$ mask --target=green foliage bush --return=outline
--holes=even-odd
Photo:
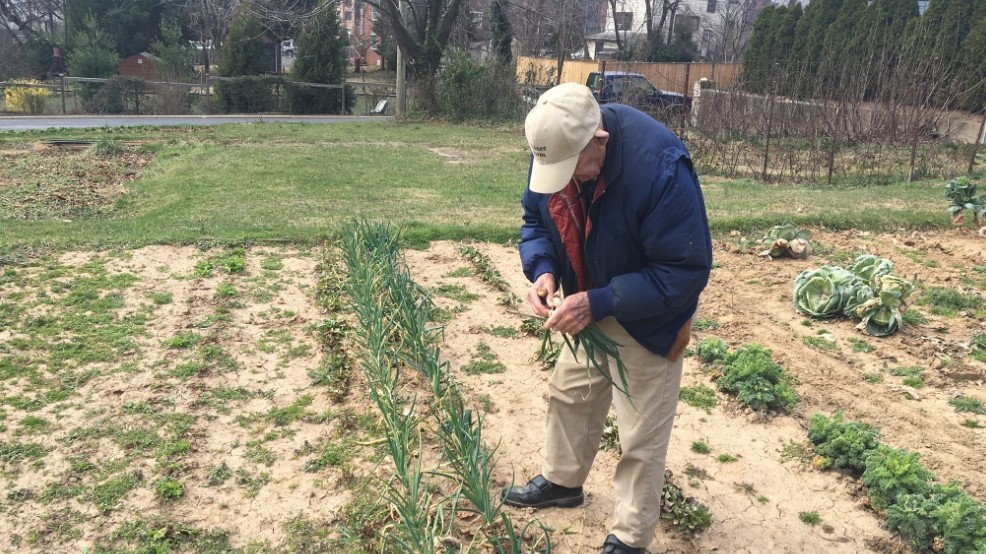
[[[798,399],[792,387],[793,379],[776,363],[772,360],[770,351],[757,344],[749,344],[740,348],[735,352],[727,355],[722,371],[723,375],[715,381],[721,391],[734,395],[741,401],[755,410],[766,410],[770,409],[785,410],[797,403]]]
[[[278,102],[279,91],[286,81],[283,77],[271,75],[253,75],[227,78],[217,83],[216,92],[220,110],[225,113],[255,113],[276,111],[279,107]]]
[[[967,496],[955,482],[944,485],[934,485],[928,494],[904,494],[899,496],[896,503],[887,508],[887,529],[898,532],[908,545],[918,552],[936,551],[951,554],[986,551],[986,507]]]
[[[900,495],[909,494],[926,494],[930,489],[934,476],[921,464],[919,454],[881,445],[866,458],[862,480],[868,489],[868,496],[874,509],[882,512],[895,503]]]
[[[336,10],[321,10],[318,16],[305,23],[298,37],[296,58],[291,73],[293,79],[300,82],[326,84],[344,84],[346,71],[345,47],[349,44],[346,31],[341,28]],[[328,88],[289,84],[286,89],[289,110],[293,113],[349,113],[355,102],[355,95],[350,87],[346,87],[345,94],[341,88]]]
[[[433,115],[439,115],[455,121],[480,120],[515,120],[523,115],[527,109],[518,90],[514,66],[495,62],[485,63],[474,60],[468,53],[458,50],[451,50],[446,54],[437,82],[430,92],[434,97],[435,102],[430,104],[422,101],[422,108]]]
[[[721,360],[725,358],[729,349],[727,344],[720,339],[713,337],[706,337],[699,342],[696,347],[696,354],[704,363],[713,363]]]
[[[812,417],[808,437],[815,446],[815,453],[822,458],[821,469],[832,467],[849,469],[861,475],[866,466],[866,457],[878,447],[879,430],[869,425],[855,422],[844,422],[843,413],[839,411],[829,418],[821,414],[816,414]]]

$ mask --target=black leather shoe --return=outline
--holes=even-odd
[[[585,501],[582,487],[571,488],[558,485],[547,481],[543,476],[539,475],[531,479],[527,485],[514,487],[504,492],[504,502],[508,505],[516,507],[541,508],[557,506],[558,507],[575,507],[580,505]]]
[[[621,541],[615,536],[615,535],[609,534],[603,544],[603,554],[645,554],[645,548],[640,547],[638,548],[628,546]]]

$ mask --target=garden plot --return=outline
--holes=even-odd
[[[380,482],[391,470],[382,454],[380,422],[353,361],[339,362],[324,337],[343,332],[352,318],[334,310],[318,286],[320,251],[255,247],[244,250],[150,247],[126,252],[72,253],[0,270],[0,528],[4,548],[37,551],[157,547],[203,551],[293,551],[302,546],[316,550],[360,553],[394,520],[379,504]],[[692,539],[681,538],[671,525],[662,528],[649,551],[808,552],[894,551],[897,544],[865,502],[856,479],[812,468],[806,433],[811,414],[844,410],[846,418],[879,426],[885,444],[916,451],[941,480],[957,480],[976,500],[986,500],[986,416],[956,411],[955,398],[985,401],[984,367],[969,342],[983,332],[986,259],[980,238],[956,232],[920,234],[814,233],[815,254],[806,260],[766,260],[741,237],[715,242],[715,268],[696,323],[695,338],[719,337],[733,347],[756,342],[772,350],[774,359],[796,378],[800,403],[788,414],[761,415],[742,408],[720,393],[702,395],[714,375],[695,355],[685,359],[685,385],[706,403],[680,404],[668,459],[675,481],[712,511],[712,527]],[[435,242],[429,249],[405,251],[413,280],[430,292],[447,319],[441,349],[469,405],[485,414],[483,439],[497,448],[496,486],[525,481],[540,470],[547,370],[532,359],[541,341],[520,330],[528,308],[507,305],[510,295],[483,282],[457,242]],[[921,283],[909,301],[925,321],[883,339],[863,335],[850,320],[813,321],[795,312],[791,300],[792,281],[803,269],[850,260],[865,251],[894,259],[897,274]],[[516,524],[537,518],[549,526],[556,552],[589,552],[601,546],[614,505],[610,481],[619,454],[601,449],[587,484],[587,504],[571,510],[506,510]],[[513,295],[524,297],[527,285],[513,246],[471,245],[490,259]],[[351,364],[350,386],[336,373]]]

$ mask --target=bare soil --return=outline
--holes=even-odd
[[[234,548],[263,543],[281,551],[292,549],[288,523],[303,518],[332,529],[343,519],[355,475],[381,474],[383,468],[365,459],[313,472],[303,470],[313,453],[328,443],[362,438],[346,414],[361,408],[364,385],[356,378],[346,405],[335,405],[307,374],[323,357],[310,326],[325,317],[313,304],[315,255],[278,248],[285,267],[267,278],[259,264],[273,249],[249,249],[243,276],[187,277],[206,254],[191,248],[157,247],[142,248],[108,264],[112,271],[134,273],[140,280],[127,292],[124,313],[147,304],[149,294],[171,292],[173,301],[156,309],[128,372],[100,366],[104,373],[85,384],[67,406],[35,413],[55,424],[44,436],[25,434],[17,424],[27,413],[7,405],[0,441],[37,442],[52,450],[42,462],[4,462],[0,501],[0,549],[22,552],[82,551],[105,540],[121,521],[159,515],[203,529],[225,529]],[[945,318],[917,305],[928,321],[886,338],[867,337],[849,320],[809,321],[793,309],[790,289],[798,272],[824,264],[827,257],[868,252],[893,259],[897,274],[930,285],[980,292],[986,288],[986,241],[967,231],[883,234],[815,231],[813,242],[824,253],[805,260],[761,259],[740,237],[714,242],[716,267],[700,306],[706,329],[694,332],[693,343],[710,335],[734,345],[756,342],[771,348],[775,359],[797,377],[800,402],[791,414],[760,415],[743,409],[720,394],[711,413],[679,402],[668,465],[685,492],[710,507],[712,528],[688,541],[663,525],[648,552],[892,552],[901,547],[867,506],[857,482],[835,472],[818,472],[791,446],[805,445],[809,417],[842,409],[848,418],[880,427],[884,443],[921,453],[922,461],[942,480],[957,480],[975,499],[986,502],[986,417],[957,413],[947,402],[959,393],[986,401],[986,365],[967,357],[969,338],[986,330],[986,321],[971,312]],[[453,242],[434,242],[428,250],[406,252],[407,264],[419,285],[461,284],[480,298],[466,302],[437,296],[437,303],[456,312],[445,330],[442,350],[475,406],[489,406],[483,437],[498,448],[498,484],[523,483],[541,469],[547,371],[532,359],[540,341],[530,336],[500,337],[489,333],[493,327],[518,327],[529,309],[499,304],[500,293],[472,277],[452,277],[451,271],[470,267]],[[110,415],[117,424],[147,425],[122,407],[142,404],[197,417],[187,437],[192,449],[179,459],[187,494],[173,503],[156,498],[151,483],[163,473],[152,451],[134,456],[106,437],[84,451],[97,466],[125,460],[146,477],[116,508],[104,513],[83,498],[40,502],[37,495],[54,483],[71,483],[70,456],[81,454],[77,446],[65,446],[68,430]],[[602,450],[586,483],[587,503],[577,509],[509,510],[514,522],[537,518],[551,528],[556,553],[597,552],[606,535],[614,504],[611,477],[619,454]],[[200,332],[235,357],[239,369],[209,372],[184,380],[167,376],[187,354],[165,347],[164,341],[188,329]],[[514,247],[477,243],[520,298],[528,287]],[[244,304],[231,310],[231,319],[212,329],[199,326],[217,310],[216,289],[227,280],[235,286]],[[468,375],[461,368],[472,360],[481,341],[507,366],[503,373]],[[310,394],[304,417],[283,427],[270,422],[271,411],[291,405]],[[926,387],[909,388],[887,370],[902,366],[923,367]],[[685,360],[684,385],[716,385],[694,356]],[[209,408],[216,390],[245,390],[249,397],[224,404],[229,411]],[[208,486],[210,472],[224,462],[235,475],[219,486]],[[818,352],[803,341],[824,332],[839,349]],[[78,268],[100,254],[79,252],[62,255],[61,264]],[[800,520],[801,512],[817,512],[821,522],[813,527]],[[34,490],[33,499],[12,501],[12,491]],[[274,457],[269,463],[255,457],[257,443]],[[0,382],[5,397],[22,390],[11,382]],[[695,440],[708,444],[710,455],[691,451]],[[737,458],[729,464],[715,460],[724,453]],[[882,382],[866,381],[865,374],[882,374]],[[976,418],[982,427],[974,429],[961,424]],[[873,349],[859,352],[861,340]]]

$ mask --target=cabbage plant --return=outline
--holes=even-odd
[[[962,212],[967,209],[973,212],[976,226],[986,225],[984,218],[986,214],[986,195],[976,196],[976,185],[970,181],[968,177],[963,176],[949,182],[946,186],[945,194],[950,202],[949,210],[954,225],[964,225],[965,217]]]
[[[783,224],[772,227],[760,242],[770,246],[759,255],[776,258],[785,256],[800,259],[806,259],[812,250],[808,241],[811,235],[809,231],[801,230],[790,224]]]
[[[837,266],[823,266],[816,269],[803,271],[795,280],[793,293],[794,303],[797,310],[802,313],[813,317],[822,318],[832,317],[843,312],[852,287],[859,279],[855,274]]]
[[[901,309],[904,301],[913,291],[914,285],[910,282],[893,275],[878,276],[877,274],[874,278],[876,289],[872,298],[857,308],[856,313],[863,318],[859,327],[874,336],[885,336],[893,333],[899,329],[903,324]]]
[[[858,256],[846,269],[858,276],[865,281],[870,282],[874,275],[887,275],[892,273],[894,265],[891,260],[873,255],[867,255]]]

